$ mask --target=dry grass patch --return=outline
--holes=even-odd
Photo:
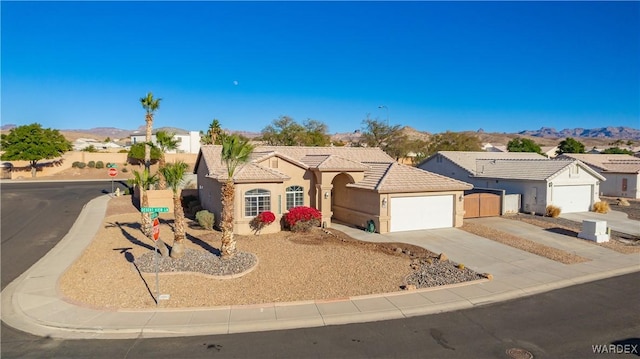
[[[588,261],[590,259],[580,256],[555,248],[524,239],[505,232],[476,223],[472,224],[465,223],[461,228],[466,231],[500,243],[538,255],[565,264],[573,264]]]

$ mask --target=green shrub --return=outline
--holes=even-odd
[[[103,161],[97,161],[95,164],[95,168],[97,169],[101,169],[105,167]]]
[[[77,168],[82,169],[86,167],[86,163],[82,162],[78,162],[77,164]]]
[[[550,205],[546,207],[546,214],[544,214],[548,217],[557,218],[560,214],[562,209],[556,206]]]
[[[95,161],[89,161],[87,165],[90,168],[95,168],[96,164]]]
[[[122,171],[123,173],[127,173],[128,171],[128,169],[127,168],[123,168]]]
[[[195,217],[200,226],[207,230],[211,230],[213,229],[214,219],[214,214],[206,210],[202,210],[198,212],[197,212]]]
[[[125,149],[122,149],[117,152],[119,153],[128,153],[129,151]]]
[[[72,163],[72,168],[78,168],[78,164],[81,162],[78,161],[76,161]]]

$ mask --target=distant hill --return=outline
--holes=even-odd
[[[640,140],[640,130],[627,127],[606,127],[590,129],[579,128],[565,129],[558,131],[555,128],[543,127],[538,130],[527,130],[518,132],[519,135],[523,135],[546,138],[564,138],[568,137],[577,138],[602,138],[613,139],[636,140]]]

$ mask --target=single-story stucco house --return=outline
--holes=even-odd
[[[605,181],[604,177],[579,160],[566,160],[550,159],[535,153],[509,152],[481,152],[441,151],[428,158],[418,165],[419,168],[470,183],[476,188],[485,188],[506,190],[506,194],[517,194],[521,196],[520,210],[524,212],[544,213],[548,205],[560,206],[562,213],[583,212],[590,211],[594,203],[599,201],[599,190],[600,182]]]
[[[607,179],[600,186],[600,194],[606,196],[633,198],[640,199],[640,158],[625,154],[575,154],[565,153],[561,157],[579,160],[585,163],[601,175]]]
[[[363,227],[371,220],[375,223],[375,230],[380,233],[461,226],[464,211],[463,191],[473,188],[470,184],[398,163],[379,148],[343,147],[261,146],[256,146],[249,162],[238,167],[233,178],[236,185],[235,212],[235,231],[239,234],[253,233],[249,222],[259,213],[269,210],[276,215],[276,222],[263,229],[263,233],[280,231],[280,219],[291,207],[304,206],[316,208],[322,213],[322,226],[331,227],[332,220]],[[203,208],[213,212],[218,224],[222,207],[220,195],[222,185],[227,179],[227,170],[221,159],[221,146],[201,146],[194,171],[197,175],[199,199]]]

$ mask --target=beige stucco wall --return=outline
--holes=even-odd
[[[73,162],[83,162],[87,163],[91,161],[102,161],[105,165],[108,163],[113,163],[117,164],[119,169],[123,168],[127,160],[127,153],[86,152],[84,151],[68,151],[58,158],[47,160],[42,160],[38,162],[38,166],[37,177],[48,176],[55,174],[72,167]],[[29,161],[2,161],[10,163],[13,167],[11,173],[11,179],[31,178],[31,171],[29,167]],[[180,153],[178,154],[166,154],[166,161],[169,163],[180,160],[192,165],[196,162],[197,154]]]

